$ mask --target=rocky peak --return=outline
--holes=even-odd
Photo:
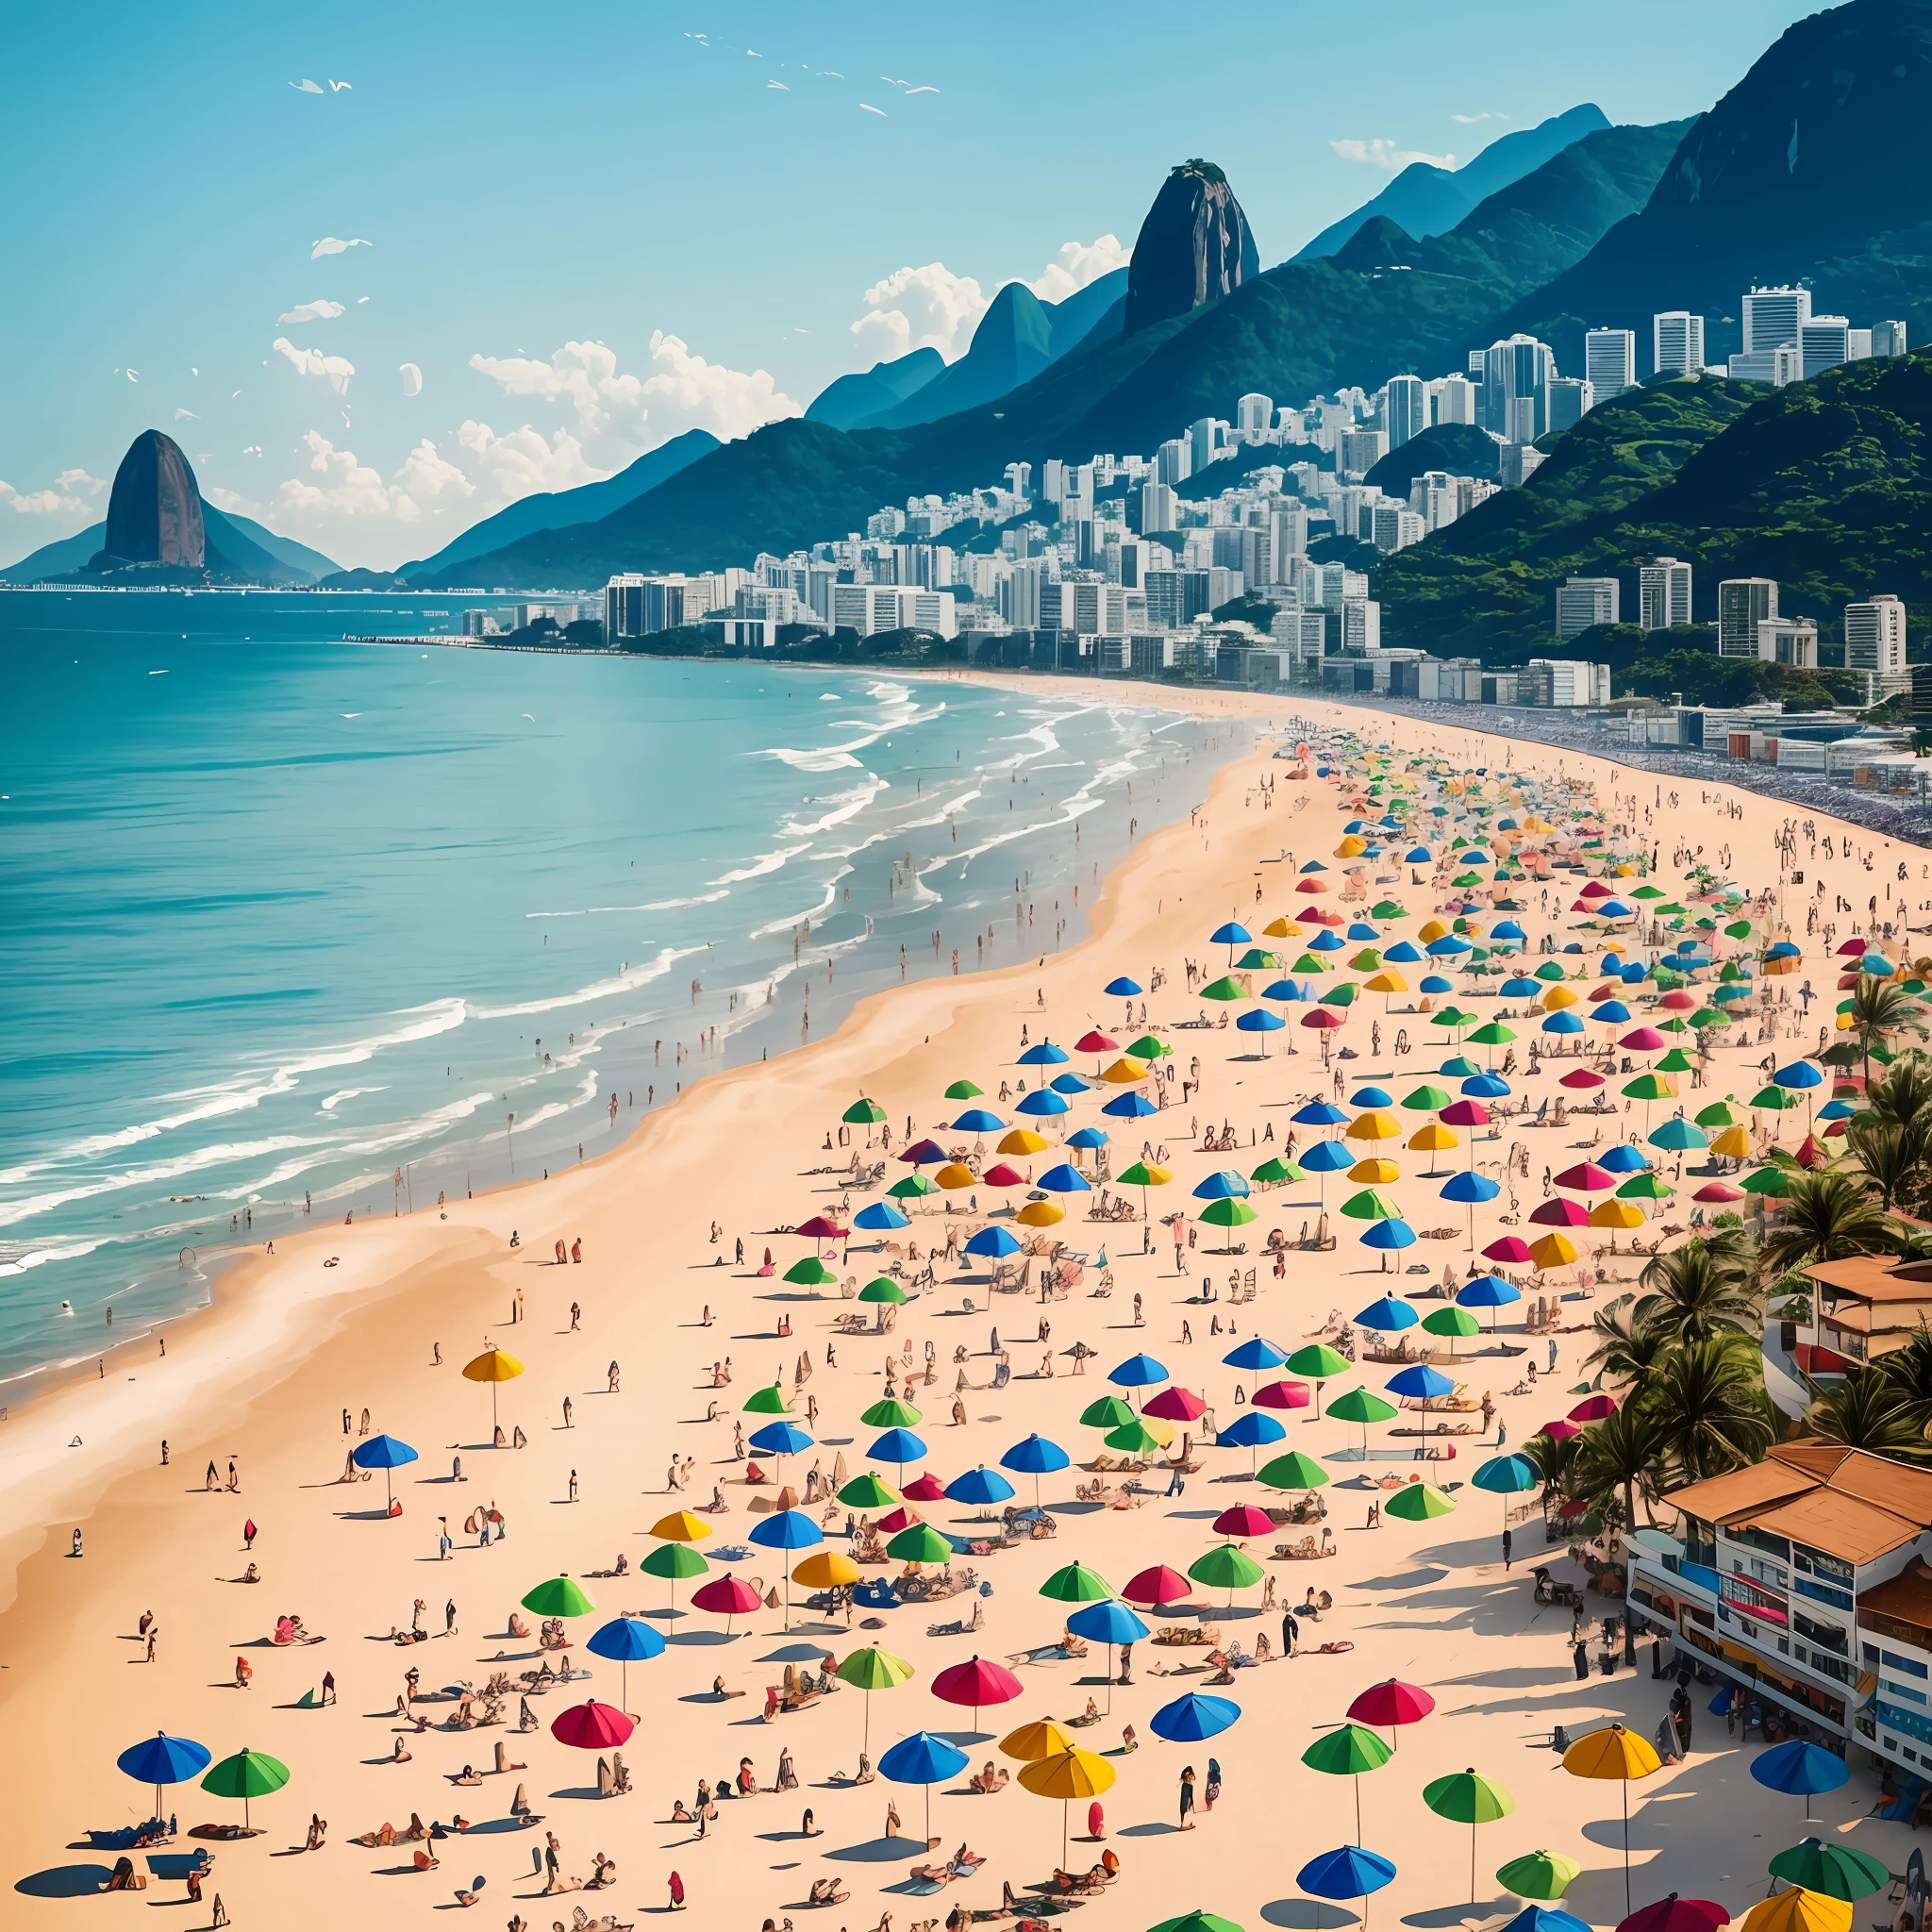
[[[1197,158],[1173,168],[1144,220],[1132,254],[1125,302],[1125,327],[1129,332],[1215,302],[1258,274],[1258,255],[1243,213],[1222,169]]]
[[[103,555],[92,567],[112,568],[121,563],[177,565],[198,570],[207,564],[207,547],[201,499],[191,465],[177,443],[163,432],[152,428],[137,437],[123,459],[115,476],[104,531]]]

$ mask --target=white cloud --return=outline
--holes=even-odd
[[[322,352],[298,348],[285,338],[278,337],[271,346],[291,362],[300,374],[325,377],[337,394],[345,396],[349,380],[355,374],[354,365],[345,358],[327,355]]]
[[[1413,163],[1419,162],[1452,171],[1457,165],[1455,157],[1402,148],[1385,138],[1378,137],[1366,140],[1332,140],[1328,145],[1341,159],[1366,164],[1390,173],[1396,173]]]
[[[326,256],[339,255],[353,247],[359,246],[373,246],[372,242],[360,238],[345,240],[330,236],[319,239],[314,242],[311,248],[311,260]]]
[[[1459,125],[1477,125],[1491,120],[1507,120],[1509,116],[1491,109],[1483,112],[1473,114],[1453,113],[1450,118]]]
[[[1044,270],[1028,286],[1041,301],[1052,303],[1062,301],[1084,287],[1127,263],[1131,252],[1110,232],[1090,243],[1065,242]]]
[[[61,472],[53,487],[23,493],[0,479],[0,507],[25,516],[71,516],[89,512],[91,500],[108,487],[104,480],[92,476],[83,469],[75,468]]]
[[[302,325],[319,321],[338,318],[345,311],[344,305],[325,299],[299,305],[277,317],[278,324],[286,325]]]
[[[412,399],[423,391],[423,375],[420,367],[412,362],[405,362],[400,367],[404,396]]]
[[[933,346],[949,361],[964,352],[989,301],[975,278],[957,275],[938,261],[922,267],[905,266],[865,291],[862,299],[868,311],[851,325],[851,332],[868,361],[895,358],[921,347]]]

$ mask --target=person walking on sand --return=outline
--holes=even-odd
[[[1195,1774],[1192,1765],[1185,1766],[1180,1774],[1178,1800],[1179,1830],[1193,1829],[1192,1814],[1195,1799]]]
[[[669,1875],[668,1883],[669,1896],[668,1909],[674,1911],[683,1909],[686,1904],[684,1884],[679,1874],[675,1869]]]

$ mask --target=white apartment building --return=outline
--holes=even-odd
[[[1802,359],[1801,379],[1807,379],[1856,358],[1853,353],[1853,335],[1862,336],[1865,353],[1869,354],[1870,331],[1852,331],[1848,318],[1836,315],[1813,315],[1804,325],[1798,338]]]
[[[1172,531],[1176,528],[1177,498],[1173,486],[1161,481],[1148,481],[1141,487],[1141,530],[1144,534]]]
[[[1344,597],[1341,607],[1340,639],[1342,650],[1380,651],[1380,604],[1364,596]]]
[[[1690,375],[1700,373],[1704,366],[1704,317],[1685,311],[1667,311],[1653,317],[1654,366],[1658,374]]]
[[[1386,387],[1383,413],[1388,450],[1399,448],[1430,425],[1428,384],[1410,375],[1392,377]]]
[[[1156,477],[1160,483],[1173,486],[1186,480],[1193,473],[1190,441],[1183,437],[1163,441],[1158,448],[1156,458]]]
[[[1844,609],[1845,669],[1895,676],[1907,672],[1907,631],[1906,608],[1894,593],[1878,593],[1867,600],[1848,604]]]
[[[1554,432],[1572,428],[1594,406],[1597,392],[1588,379],[1554,376],[1549,385],[1549,429]]]
[[[1778,663],[1796,669],[1818,669],[1818,636],[1815,621],[1803,618],[1780,618],[1772,615],[1757,625],[1755,655],[1762,661]]]
[[[1549,427],[1549,385],[1555,372],[1553,352],[1536,338],[1521,334],[1491,344],[1482,355],[1482,426],[1514,442],[1526,443],[1543,434]]]
[[[1343,431],[1337,443],[1338,472],[1357,476],[1366,475],[1388,452],[1390,445],[1387,431],[1368,428],[1358,428]]]
[[[652,635],[698,624],[725,601],[722,580],[713,575],[623,574],[609,578],[605,594],[606,641]]]
[[[1571,577],[1556,591],[1556,630],[1558,637],[1574,637],[1593,626],[1620,623],[1621,585],[1616,577]]]
[[[1725,658],[1761,658],[1759,638],[1760,625],[1778,616],[1778,585],[1775,580],[1757,577],[1722,580],[1718,588],[1719,616],[1719,656]]]
[[[1692,623],[1692,565],[1666,556],[1655,559],[1640,568],[1640,625],[1646,630],[1658,630]]]
[[[1379,551],[1389,555],[1423,541],[1428,530],[1422,517],[1404,506],[1391,501],[1374,505],[1372,513],[1372,541]]]
[[[1607,705],[1610,699],[1611,679],[1609,666],[1565,659],[1530,659],[1518,685],[1518,701],[1541,708],[1576,708]]]
[[[1596,401],[1608,400],[1636,386],[1636,339],[1633,329],[1598,328],[1588,331],[1585,338],[1585,379],[1591,385]]]
[[[1449,375],[1430,384],[1434,422],[1440,424],[1456,423],[1472,425],[1476,421],[1477,386],[1463,374]]]
[[[1797,341],[1811,315],[1811,291],[1802,287],[1784,286],[1751,289],[1742,299],[1743,349],[1746,355],[1766,354],[1786,342]]]
[[[1243,442],[1257,443],[1264,440],[1274,424],[1274,406],[1273,398],[1258,392],[1249,392],[1238,400],[1236,423],[1239,436]]]

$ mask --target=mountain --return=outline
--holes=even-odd
[[[1428,470],[1494,481],[1499,473],[1499,441],[1488,432],[1472,425],[1446,423],[1432,425],[1381,458],[1365,475],[1362,481],[1396,496],[1406,496],[1413,480]]]
[[[1129,265],[1124,325],[1128,333],[1216,302],[1258,274],[1258,255],[1244,215],[1222,169],[1210,162],[1193,158],[1173,169],[1143,221]]]
[[[396,577],[410,581],[446,572],[455,564],[505,547],[533,533],[597,522],[666,481],[701,458],[722,447],[720,440],[706,430],[692,429],[656,448],[608,478],[565,491],[533,493],[479,522],[432,557],[400,566]]]
[[[259,523],[232,511],[212,510],[204,501],[203,513],[210,540],[218,542],[225,556],[232,554],[233,538],[224,541],[217,536],[217,524],[237,532],[278,564],[307,579],[316,581],[340,570],[340,565],[321,552],[272,531]]]
[[[1583,329],[1602,325],[1635,328],[1647,359],[1653,312],[1684,308],[1706,316],[1705,354],[1713,364],[1741,346],[1740,296],[1751,285],[1813,281],[1818,304],[1856,322],[1904,318],[1915,341],[1932,330],[1932,219],[1928,219],[1920,133],[1932,108],[1932,5],[1925,0],[1852,0],[1794,24],[1690,131],[1641,210],[1613,227],[1584,259],[1513,307],[1501,326],[1525,329],[1550,341],[1566,365],[1578,361]]]
[[[1694,563],[1697,618],[1713,619],[1720,578],[1765,575],[1780,581],[1780,609],[1837,629],[1845,601],[1890,590],[1916,606],[1932,599],[1932,359],[1924,355],[1849,363],[1780,390],[1717,377],[1655,379],[1544,442],[1550,457],[1522,489],[1493,496],[1465,517],[1377,565],[1374,586],[1383,607],[1383,641],[1505,662],[1553,652],[1554,591],[1568,575],[1621,576],[1625,615],[1634,617],[1637,563],[1668,554]]]
[[[895,358],[876,362],[870,371],[841,375],[818,394],[805,412],[808,420],[824,423],[840,430],[852,429],[906,400],[943,373],[947,366],[937,348],[927,345]]]
[[[84,569],[89,559],[101,549],[106,527],[102,521],[70,538],[58,540],[36,550],[15,563],[0,570],[0,583],[27,584],[71,575]]]
[[[1412,237],[1425,238],[1450,230],[1484,199],[1545,164],[1570,144],[1611,125],[1599,107],[1584,104],[1492,142],[1460,169],[1446,169],[1424,162],[1410,162],[1377,196],[1321,232],[1291,258],[1294,262],[1313,259],[1336,254],[1365,222],[1377,216],[1389,219]]]
[[[199,570],[205,563],[206,539],[199,491],[191,465],[177,443],[162,431],[151,429],[138,435],[119,464],[111,490],[101,551],[90,565],[96,569],[152,564]]]

